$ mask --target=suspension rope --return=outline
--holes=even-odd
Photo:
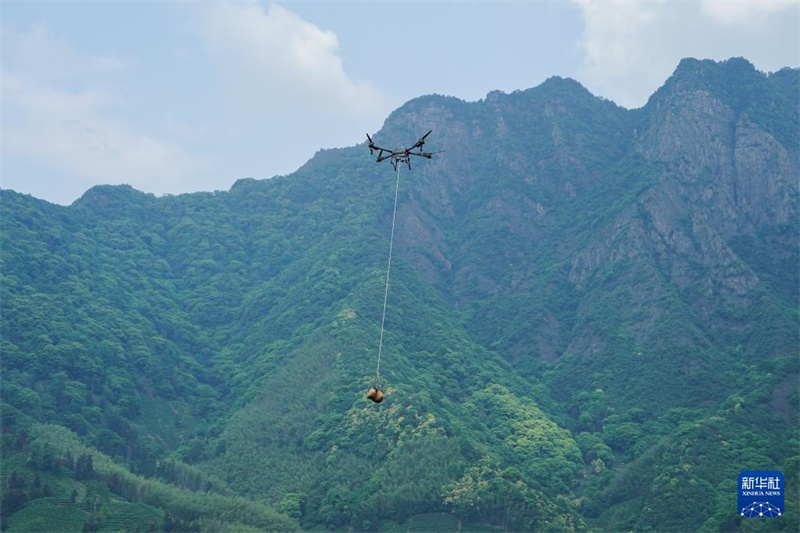
[[[380,332],[375,384],[377,388],[380,388],[380,369],[385,321],[387,306],[392,256],[393,248],[393,242],[395,227],[397,209],[400,174],[400,163],[398,162],[396,169],[397,176],[396,181],[390,238],[390,244],[386,275],[383,307]]]

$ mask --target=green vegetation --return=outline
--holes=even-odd
[[[433,95],[409,102],[391,116],[376,142],[413,137],[430,116],[444,155],[403,174],[382,370],[387,397],[379,407],[364,398],[375,371],[394,174],[372,162],[363,147],[322,151],[293,175],[265,181],[239,180],[230,191],[155,198],[127,187],[96,186],[68,208],[0,190],[0,239],[2,529],[12,531],[259,531],[271,530],[496,531],[650,530],[749,531],[798,529],[800,374],[798,201],[797,174],[798,70],[765,75],[741,60],[718,63],[689,60],[641,110],[628,111],[593,96],[574,81],[552,78],[539,87],[470,104]],[[781,520],[744,521],[735,514],[736,476],[744,469],[778,469],[787,475],[787,509]],[[690,499],[699,506],[691,513],[673,512]],[[725,110],[710,117],[697,112],[707,106]]]
[[[207,481],[203,489],[187,490],[187,476],[181,478],[182,483],[171,484],[133,474],[124,466],[105,455],[82,444],[74,433],[61,426],[33,424],[30,437],[24,429],[4,451],[3,470],[13,472],[4,487],[4,501],[20,502],[2,511],[9,530],[30,531],[106,530],[115,531],[126,530],[135,531],[160,530],[173,531],[178,522],[191,530],[215,523],[250,527],[263,530],[294,530],[297,526],[291,519],[276,512],[264,505],[214,490]],[[179,470],[181,465],[169,460],[169,471]],[[195,482],[202,480],[202,474],[197,473]],[[193,469],[184,465],[183,469],[190,473]]]

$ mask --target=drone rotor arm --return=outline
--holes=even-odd
[[[425,144],[425,140],[429,134],[433,131],[431,130],[430,130],[418,140],[411,149],[417,148],[417,147],[421,148]]]

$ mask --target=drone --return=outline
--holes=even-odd
[[[391,160],[392,166],[396,170],[399,163],[406,163],[411,170],[411,156],[417,156],[431,159],[433,155],[441,152],[426,152],[422,151],[425,140],[432,131],[430,129],[426,134],[421,137],[414,145],[409,148],[400,148],[393,150],[379,147],[375,145],[371,137],[367,133],[368,145],[370,150],[370,154],[373,155],[375,150],[379,151],[376,161],[379,163],[388,159]],[[419,147],[419,151],[413,151]]]

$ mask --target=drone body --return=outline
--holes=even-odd
[[[394,169],[397,170],[398,163],[407,163],[409,170],[411,167],[411,156],[416,156],[431,159],[433,154],[439,152],[427,152],[421,151],[427,137],[432,131],[431,129],[413,145],[409,148],[400,148],[392,150],[380,147],[375,145],[371,137],[367,133],[368,146],[372,155],[376,150],[379,152],[376,161],[379,163],[387,159],[391,160]],[[413,151],[418,148],[420,151]]]

